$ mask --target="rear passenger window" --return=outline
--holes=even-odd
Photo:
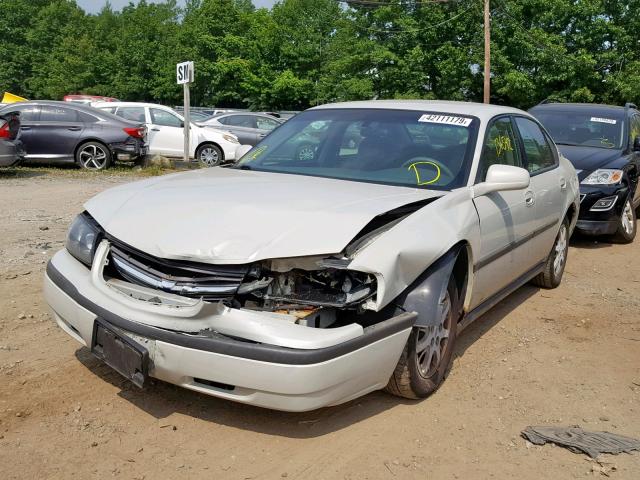
[[[488,169],[491,165],[498,164],[523,167],[523,165],[517,145],[514,129],[510,118],[506,117],[497,119],[489,128],[486,137],[477,177],[479,182],[485,181]]]
[[[556,162],[553,152],[553,148],[549,140],[544,134],[541,128],[534,121],[521,117],[516,117],[515,120],[517,126],[522,140],[526,157],[527,170],[532,174],[538,171],[554,166]]]
[[[145,112],[144,107],[119,107],[116,112],[116,115],[128,120],[141,123],[145,123]]]
[[[54,106],[44,105],[41,109],[40,121],[47,122],[77,122],[78,120],[77,111],[67,108]]]
[[[78,112],[79,121],[86,123],[94,123],[98,122],[98,118],[90,114],[83,112],[78,111],[77,114]]]

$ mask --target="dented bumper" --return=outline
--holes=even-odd
[[[60,327],[83,345],[90,347],[95,320],[99,317],[118,329],[121,334],[144,346],[149,352],[149,376],[193,390],[245,403],[281,410],[303,411],[341,403],[385,386],[398,360],[416,317],[415,313],[406,313],[366,328],[356,325],[339,332],[290,324],[267,314],[237,310],[213,304],[153,305],[139,299],[111,293],[96,278],[95,264],[91,271],[63,250],[54,256],[47,268],[44,293]]]

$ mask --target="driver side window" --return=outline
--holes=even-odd
[[[509,117],[501,117],[494,121],[488,128],[477,175],[477,182],[483,182],[486,178],[487,171],[491,165],[498,164],[523,167],[523,165],[511,120]]]

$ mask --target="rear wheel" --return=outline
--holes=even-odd
[[[84,169],[97,171],[106,169],[111,165],[111,153],[107,147],[103,144],[95,141],[90,141],[81,145],[76,152],[76,161],[80,167]]]
[[[533,278],[532,283],[540,287],[548,289],[556,288],[560,284],[565,267],[568,253],[569,233],[569,220],[566,216],[561,225],[552,249],[546,260],[544,270],[539,274]]]
[[[386,388],[388,392],[401,397],[413,399],[424,398],[436,391],[445,378],[451,364],[457,329],[457,317],[455,313],[457,302],[457,291],[453,277],[449,282],[445,296],[441,304],[440,317],[435,325],[424,327],[415,327],[410,335],[400,358]]]
[[[205,144],[198,147],[196,153],[196,157],[200,165],[204,167],[213,167],[219,165],[223,160],[223,154],[220,148],[213,144]]]
[[[624,244],[633,242],[636,235],[637,228],[636,227],[636,213],[631,203],[631,199],[629,197],[625,203],[620,218],[618,228],[612,239],[615,242]]]

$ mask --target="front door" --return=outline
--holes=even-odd
[[[168,111],[151,107],[149,109],[150,116],[149,137],[149,151],[152,155],[156,154],[171,157],[182,157],[184,153],[184,130],[183,121],[176,115]],[[192,133],[190,136],[192,147],[195,140]],[[190,151],[190,155],[193,156],[193,151]]]
[[[472,309],[507,286],[530,269],[535,263],[528,254],[528,241],[536,229],[535,192],[531,187],[519,190],[494,192],[474,199],[480,222],[481,246],[475,260],[475,285],[471,302]],[[487,129],[477,176],[477,183],[484,181],[489,167],[495,164],[503,164],[525,168],[513,124],[509,115],[495,118]]]

